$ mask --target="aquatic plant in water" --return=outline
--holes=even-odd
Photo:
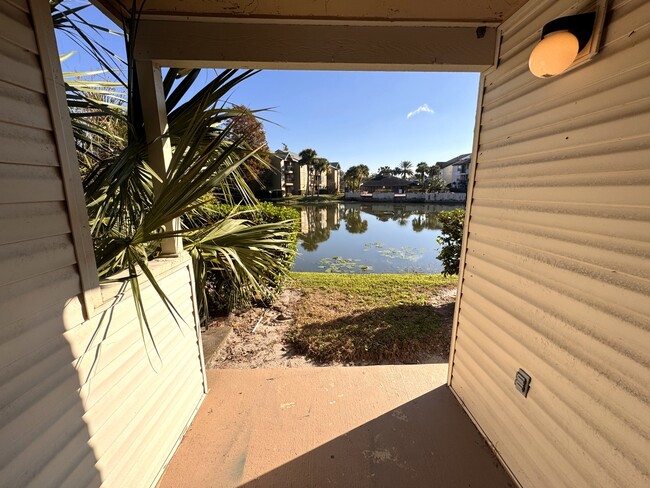
[[[399,259],[411,261],[416,261],[422,258],[427,249],[418,249],[408,246],[404,246],[398,249],[394,248],[390,248],[377,252],[381,255],[389,259]]]
[[[361,259],[352,259],[335,256],[332,258],[324,258],[320,260],[321,265],[318,266],[319,269],[323,269],[324,272],[331,273],[351,273],[369,271],[373,270],[372,266],[360,264]]]
[[[366,252],[373,248],[375,248],[380,249],[384,247],[384,244],[380,242],[368,242],[370,243],[365,243],[364,246],[363,251]]]

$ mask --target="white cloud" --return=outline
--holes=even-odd
[[[408,119],[412,118],[412,117],[421,113],[434,113],[434,110],[431,109],[428,105],[429,104],[423,104],[415,110],[411,112],[408,113],[407,118]]]

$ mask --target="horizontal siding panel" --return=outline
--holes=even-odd
[[[0,122],[9,123],[48,131],[52,129],[49,111],[46,100],[44,95],[4,82],[0,82],[0,106],[4,107],[0,113]]]
[[[0,204],[11,203],[27,203],[61,201],[66,199],[59,169],[54,167],[27,166],[23,165],[5,164],[0,163]]]
[[[630,114],[639,113],[647,109],[649,94],[647,98],[634,101],[630,101],[629,92],[643,93],[647,87],[647,78],[650,72],[650,63],[641,69],[632,70],[625,73],[625,79],[608,80],[604,83],[593,86],[581,93],[581,98],[573,100],[573,103],[567,104],[568,97],[555,100],[542,107],[530,107],[516,113],[509,112],[506,117],[493,121],[484,121],[481,143],[484,147],[500,141],[509,140],[513,142],[519,138],[524,138],[529,131],[541,131],[551,133],[563,124],[569,124],[573,126],[590,124],[592,115],[602,111],[597,117],[603,120],[610,120]]]
[[[71,459],[88,462],[88,438],[93,449],[94,472],[103,471],[102,479],[115,469],[133,463],[133,457],[124,457],[124,451],[131,450],[134,443],[143,451],[151,440],[140,435],[143,423],[149,424],[152,417],[170,426],[149,453],[160,458],[138,463],[146,472],[157,474],[185,425],[188,412],[193,412],[202,396],[202,377],[198,361],[198,347],[195,329],[184,324],[179,328],[152,288],[148,286],[143,290],[148,313],[163,361],[157,369],[153,368],[143,346],[141,332],[131,311],[133,302],[128,297],[114,307],[118,311],[110,317],[116,325],[106,336],[99,363],[82,390],[86,403],[79,429],[72,428],[72,416],[64,412],[79,405],[79,385],[88,372],[78,368],[70,347],[90,356],[95,350],[77,342],[89,338],[86,333],[80,335],[78,331],[88,323],[71,328],[66,334],[48,342],[49,346],[23,357],[0,370],[0,398],[13,400],[3,408],[0,436],[22,435],[22,441],[0,448],[0,466],[10,462],[12,467],[6,478],[22,486],[38,486],[43,479],[84,479],[84,483],[99,481],[90,473],[75,472]],[[189,270],[186,265],[166,273],[160,282],[168,295],[177,305],[182,316],[189,323],[195,323]],[[61,407],[44,412],[55,397]],[[175,405],[161,410],[160,405],[169,398]],[[68,463],[60,464],[61,452],[69,453]],[[35,459],[42,469],[30,468]],[[159,396],[158,401],[152,399],[152,390]],[[120,364],[124,356],[130,356],[124,365]],[[122,447],[114,448],[115,441]],[[103,451],[111,454],[102,457]],[[178,414],[170,417],[172,410]],[[137,485],[141,480],[131,480]],[[86,439],[82,446],[79,439]]]
[[[36,314],[41,310],[51,307],[57,307],[61,314],[67,301],[81,292],[79,277],[76,265],[65,268],[5,286],[0,294],[0,315],[5,323],[11,323]],[[39,304],[36,309],[33,304]]]
[[[73,470],[64,480],[59,486],[86,488],[99,488],[101,485],[101,475],[96,469],[95,465],[96,463],[94,453],[89,452],[80,463],[72,466]],[[56,464],[52,464],[61,468],[68,467],[64,464]],[[39,488],[37,484],[33,488]]]
[[[534,187],[511,188],[507,187],[500,188],[488,187],[483,187],[477,182],[474,192],[474,197],[478,200],[502,200],[548,202],[583,203],[595,205],[599,204],[637,206],[641,208],[649,208],[648,195],[648,188],[644,183],[613,186],[593,186],[553,187],[544,188]]]
[[[577,129],[586,128],[593,131],[595,126],[602,126],[606,128],[608,124],[628,118],[632,119],[643,116],[647,111],[650,104],[650,92],[647,97],[633,101],[629,101],[629,96],[624,96],[625,101],[618,102],[598,110],[598,104],[591,104],[586,113],[578,113],[583,106],[578,102],[572,105],[572,110],[568,109],[551,111],[545,114],[536,114],[537,117],[531,116],[524,122],[506,128],[507,130],[486,135],[486,140],[482,140],[481,151],[495,147],[506,145],[513,145],[522,141],[528,142],[532,139],[539,139],[544,136],[559,134],[570,134]],[[645,87],[646,83],[639,83],[637,88]]]
[[[47,486],[51,486],[71,488],[83,488],[100,487],[101,481],[94,467],[95,461],[94,456],[87,443],[88,434],[82,427],[75,435],[68,440],[66,444],[56,451],[44,466],[30,481],[25,488],[41,488]],[[79,466],[86,472],[83,479],[72,479],[71,477]],[[93,484],[93,474],[95,479]]]
[[[71,232],[67,210],[64,202],[48,202],[40,203],[0,204],[0,220],[7,229],[12,231],[0,233],[0,245],[15,243],[48,237],[61,236]]]
[[[53,134],[49,131],[40,130],[8,123],[0,122],[0,162],[7,163],[19,163],[28,165],[59,166]]]
[[[114,470],[123,461],[123,450],[127,450],[134,437],[134,431],[137,432],[145,418],[158,415],[155,406],[167,396],[171,397],[181,403],[185,400],[180,393],[184,384],[179,382],[179,376],[183,376],[186,380],[197,379],[199,373],[197,368],[191,366],[195,364],[190,353],[196,349],[196,345],[189,342],[182,342],[179,346],[170,342],[168,352],[175,351],[179,360],[170,361],[157,371],[150,369],[144,372],[144,377],[148,380],[139,383],[138,388],[121,397],[114,400],[111,416],[106,419],[94,417],[92,409],[86,413],[84,418],[90,427],[91,436],[90,443],[101,464],[112,466]],[[95,426],[97,420],[102,421],[101,425]]]
[[[21,87],[41,93],[45,93],[44,82],[39,60],[37,55],[6,41],[0,44],[0,66],[4,66],[0,73],[0,80]]]
[[[3,271],[0,281],[0,291],[4,285],[36,276],[58,269],[76,264],[76,258],[72,241],[69,235],[60,236],[50,237],[0,246],[0,267]]]
[[[21,358],[36,352],[40,355],[48,354],[47,350],[52,350],[67,344],[61,333],[65,330],[60,305],[55,305],[44,309],[38,309],[36,314],[12,323],[7,323],[0,327],[0,377],[4,377],[2,370]],[[58,340],[57,343],[52,344],[52,340]]]
[[[478,223],[492,223],[495,227],[501,224],[507,228],[526,226],[536,226],[546,229],[553,234],[568,232],[572,235],[576,235],[576,242],[580,243],[591,242],[602,248],[642,256],[647,256],[646,242],[650,241],[650,210],[646,211],[647,221],[640,218],[619,219],[615,217],[601,217],[588,212],[566,211],[562,213],[554,212],[550,209],[504,208],[500,206],[490,207],[485,205],[477,208],[473,216]],[[616,225],[617,235],[612,238],[610,229]],[[570,251],[569,246],[565,248]]]
[[[591,145],[600,145],[618,141],[642,139],[646,141],[650,134],[650,114],[647,112],[627,114],[618,119],[601,121],[597,120],[590,126],[567,127],[547,135],[543,133],[538,136],[532,134],[525,138],[511,143],[500,143],[485,147],[479,146],[479,153],[488,162],[506,159],[525,158],[529,155],[544,154],[564,150],[580,150]]]
[[[97,378],[96,387],[87,395],[85,420],[89,427],[89,431],[92,436],[97,435],[96,443],[104,431],[110,431],[105,435],[118,435],[123,429],[115,426],[116,418],[120,418],[120,412],[124,412],[130,420],[131,412],[136,411],[141,400],[142,392],[149,388],[149,381],[143,383],[142,379],[152,375],[158,377],[160,372],[153,369],[146,353],[142,347],[136,347],[122,369],[113,371],[118,371],[121,375],[115,374],[111,376],[104,374],[102,378]],[[158,342],[165,365],[177,363],[176,358],[182,358],[184,353],[188,358],[194,357],[190,352],[196,349],[197,343],[186,338],[178,340],[177,334],[170,333],[160,338]],[[122,374],[126,370],[130,371],[128,375]],[[107,441],[106,448],[112,443]],[[106,380],[112,377],[112,382]]]
[[[595,186],[611,186],[611,187],[628,185],[634,183],[635,185],[644,184],[650,181],[650,169],[642,169],[638,170],[632,169],[627,170],[619,167],[617,172],[607,171],[598,172],[592,171],[586,171],[581,174],[574,169],[566,172],[564,175],[560,174],[533,175],[517,177],[511,176],[508,181],[508,185],[516,188],[533,187],[581,187],[586,185]],[[481,178],[480,182],[483,188],[503,186],[503,183],[499,184],[498,179]],[[628,162],[630,166],[640,165],[641,163],[633,160]]]
[[[504,383],[508,388],[507,395],[513,395],[514,402],[520,400],[510,381],[511,372],[530,363],[529,355],[533,354],[537,360],[533,370],[529,371],[537,381],[531,388],[542,389],[528,393],[532,404],[544,403],[546,414],[553,417],[553,421],[548,423],[568,442],[575,444],[567,450],[570,454],[580,450],[589,456],[582,459],[590,464],[583,475],[597,470],[593,465],[601,457],[598,451],[616,451],[616,446],[624,446],[633,457],[629,460],[622,457],[621,452],[615,452],[608,456],[611,470],[619,470],[621,465],[641,472],[643,465],[643,449],[647,441],[648,429],[641,431],[621,418],[614,410],[618,410],[616,392],[606,378],[600,377],[585,363],[573,361],[573,367],[570,371],[563,367],[564,362],[573,360],[568,352],[557,347],[543,335],[533,331],[527,324],[516,319],[473,290],[467,289],[476,306],[466,306],[462,314],[463,326],[472,333],[465,339],[480,343],[486,353],[498,347],[497,354],[507,359],[500,371],[505,374]],[[594,434],[592,441],[588,443],[581,437],[570,437],[571,425],[578,425]],[[579,376],[589,378],[588,382],[576,385],[572,378]],[[503,328],[499,321],[504,319],[516,325],[511,328]],[[584,410],[585,403],[592,405],[592,409]],[[535,419],[541,418],[537,413],[528,417]],[[483,319],[486,313],[490,313],[488,322]],[[648,422],[644,418],[635,421]],[[520,404],[525,407],[527,403]]]
[[[650,303],[643,299],[645,288],[634,290],[635,286],[648,287],[644,281],[640,283],[631,277],[617,276],[607,279],[607,272],[602,272],[603,277],[599,276],[599,269],[586,266],[580,268],[568,259],[560,256],[545,256],[540,252],[529,251],[510,242],[486,243],[486,239],[477,237],[475,244],[469,252],[467,267],[474,273],[478,269],[488,269],[497,274],[493,279],[493,283],[516,291],[519,286],[533,287],[528,290],[520,290],[516,293],[523,297],[549,320],[557,319],[568,324],[585,336],[575,338],[584,341],[595,340],[594,348],[602,349],[602,353],[610,355],[615,364],[627,364],[631,368],[620,372],[621,385],[627,384],[630,390],[650,393],[644,380],[650,373],[650,362],[646,356],[647,349],[642,339],[650,340],[650,317],[648,310]],[[623,296],[624,300],[611,301],[611,296]],[[620,292],[621,288],[630,290],[624,294]],[[538,296],[533,290],[544,293]],[[638,339],[630,342],[630,338]]]
[[[546,8],[544,2],[539,2],[541,12],[536,12],[536,20],[527,24],[532,28],[523,28],[512,33],[505,31],[500,51],[500,66],[505,69],[500,73],[509,72],[515,68],[521,73],[521,63],[527,60],[534,46],[539,40],[541,35],[540,18],[546,19],[543,24],[561,16],[571,15],[577,11],[582,11],[581,7],[577,9],[573,8],[560,12],[564,7],[561,3],[557,3],[553,6]],[[610,2],[606,29],[603,34],[601,46],[607,46],[630,34],[629,24],[631,15],[648,18],[648,3],[644,0],[617,0]]]
[[[483,184],[508,181],[512,179],[518,179],[522,181],[528,179],[533,180],[540,177],[556,178],[564,176],[574,180],[581,176],[585,179],[609,175],[608,178],[617,178],[619,173],[626,174],[633,172],[644,171],[648,169],[646,162],[650,156],[650,142],[644,147],[639,147],[631,149],[622,145],[608,146],[606,152],[598,151],[594,154],[572,154],[560,153],[561,158],[551,158],[539,157],[534,160],[531,158],[506,160],[498,162],[482,163],[481,173],[478,177]],[[616,171],[612,171],[612,159],[616,159]]]
[[[87,429],[82,419],[83,411],[79,405],[75,392],[63,388],[53,391],[44,402],[30,408],[31,422],[11,424],[11,427],[18,427],[2,433],[2,435],[14,434],[16,441],[9,446],[18,452],[16,456],[11,459],[11,464],[1,471],[0,475],[7,486],[26,486],[42,467],[81,432]]]
[[[454,375],[454,389],[470,412],[474,412],[473,416],[489,439],[494,439],[497,434],[501,438],[507,438],[509,442],[500,442],[496,447],[501,456],[505,459],[510,470],[517,474],[517,480],[523,487],[532,486],[548,487],[561,485],[555,485],[552,480],[555,471],[537,463],[536,451],[537,445],[530,432],[528,423],[515,424],[510,420],[517,417],[512,413],[514,406],[510,401],[499,405],[491,399],[495,396],[495,390],[490,388],[492,382],[486,379],[481,367],[477,367],[472,357],[461,346],[455,354]],[[460,336],[457,340],[457,347],[463,344]]]
[[[541,26],[547,22],[553,19],[571,14],[573,5],[567,7],[566,3],[557,2],[539,1],[541,2],[530,2],[523,7],[506,22],[501,27],[503,37],[499,51],[500,58],[504,58],[529,38],[536,35],[541,32]],[[584,4],[584,1],[578,4]]]
[[[128,282],[123,288],[119,301],[104,312],[78,326],[70,327],[64,335],[72,347],[75,358],[80,358],[87,350],[87,346],[95,347],[100,340],[106,339],[113,340],[113,335],[119,333],[124,328],[136,326],[139,330],[139,323],[130,289]],[[158,279],[159,284],[169,299],[178,307],[186,306],[187,288],[189,284],[189,276],[186,277],[187,273],[181,274],[174,273]],[[151,315],[146,316],[154,323],[170,314],[153,287],[141,282],[142,299]],[[83,345],[82,350],[77,347]]]
[[[474,225],[475,235],[480,239],[485,239],[498,246],[500,242],[511,242],[531,250],[553,256],[564,256],[574,261],[590,265],[644,280],[650,285],[650,250],[641,243],[630,243],[604,236],[595,236],[570,230],[560,230],[553,226],[547,226],[541,227],[519,222],[509,222],[505,220],[489,220],[476,218]]]
[[[552,163],[561,164],[565,161],[569,164],[573,161],[593,160],[596,165],[606,159],[615,160],[623,169],[628,168],[638,169],[639,168],[622,155],[641,151],[645,151],[650,148],[650,142],[647,137],[640,137],[613,142],[607,141],[581,147],[553,147],[542,153],[531,153],[524,158],[520,157],[508,158],[489,161],[483,160],[478,163],[482,165],[480,170],[499,170],[503,168],[514,168],[518,166],[532,168],[531,176],[538,174],[535,169],[539,163]],[[599,166],[595,166],[585,173],[598,171]],[[576,173],[567,167],[564,172],[568,174]],[[476,177],[483,179],[482,175]],[[486,176],[489,180],[490,173]]]
[[[485,75],[471,202],[450,384],[522,486],[646,487],[650,485],[650,218],[650,28],[650,3],[642,0],[617,0],[610,3],[601,51],[591,62],[553,79],[538,80],[528,72],[527,60],[545,22],[588,6],[589,1],[547,0],[530,2],[503,25],[499,65]],[[527,399],[513,387],[515,374],[522,367],[533,379]]]
[[[38,53],[35,36],[32,28],[30,16],[24,11],[5,1],[0,4],[0,38],[10,42],[37,55]]]
[[[165,316],[161,313],[162,319],[158,325],[152,327],[155,339],[156,349],[146,334],[144,341],[138,324],[123,329],[123,337],[117,337],[115,342],[109,342],[100,348],[98,356],[89,350],[87,362],[83,367],[77,366],[81,381],[80,396],[87,410],[95,405],[108,399],[119,400],[121,393],[118,388],[119,379],[124,376],[129,377],[132,371],[137,368],[139,361],[147,368],[156,371],[161,370],[167,362],[174,362],[175,358],[171,357],[163,347],[174,340],[183,342],[188,336],[191,342],[196,343],[196,336],[191,337],[187,333],[184,337],[179,332],[178,327],[169,315]],[[97,360],[97,364],[91,369],[90,360]],[[165,326],[174,324],[175,329]]]
[[[178,439],[182,436],[186,422],[184,423],[177,421],[197,409],[203,395],[197,372],[188,372],[188,368],[180,367],[177,376],[170,371],[170,379],[174,382],[175,388],[161,388],[157,391],[152,390],[151,399],[138,416],[138,442],[129,442],[133,436],[125,435],[121,442],[116,442],[116,446],[120,446],[117,452],[118,457],[113,463],[115,467],[106,478],[105,482],[106,486],[113,486],[134,485],[144,478],[144,472],[152,470],[154,475],[161,471],[163,466],[175,443],[169,441]],[[143,455],[147,459],[152,459],[150,463],[135,464],[129,461],[136,455]],[[135,469],[140,473],[131,474]]]
[[[5,439],[13,439],[13,443],[1,443],[0,448],[0,465],[5,466],[13,461],[26,450],[33,449],[35,440],[42,436],[48,436],[48,429],[52,427],[63,418],[68,410],[75,410],[81,418],[83,414],[76,390],[78,386],[78,379],[73,367],[69,365],[63,373],[52,375],[52,379],[48,380],[39,393],[38,400],[29,404],[26,408],[19,412],[7,407],[3,407],[3,416],[7,419],[0,429],[0,435]],[[47,365],[56,360],[66,360],[63,353],[59,357],[47,359]],[[71,423],[77,425],[81,423],[80,418]]]
[[[553,452],[559,444],[567,451],[567,456],[555,459],[543,455],[532,458],[536,469],[526,468],[526,476],[531,476],[531,485],[573,488],[577,486],[588,486],[596,488],[607,488],[618,484],[609,471],[600,467],[585,476],[581,473],[589,464],[589,457],[572,443],[560,429],[549,431],[545,426],[548,421],[548,411],[528,400],[527,405],[522,405],[523,398],[512,386],[514,376],[507,375],[497,367],[497,363],[490,362],[491,354],[497,354],[498,350],[490,350],[486,347],[479,347],[466,335],[463,359],[465,364],[460,375],[469,376],[467,370],[476,378],[470,388],[475,389],[479,383],[489,403],[490,395],[498,394],[509,397],[508,409],[500,413],[502,423],[506,423],[510,426],[509,433],[513,438],[521,435],[527,438],[534,439],[534,443],[527,448],[533,453]],[[596,478],[598,482],[585,484],[585,478]],[[481,408],[485,408],[486,400],[482,400]],[[582,461],[573,465],[572,460]],[[539,424],[532,419],[539,420]]]
[[[642,56],[647,48],[647,39],[627,51],[630,53],[622,60],[615,58],[615,52],[602,52],[598,55],[608,56],[619,66],[619,71],[615,77],[607,70],[601,68],[594,74],[583,81],[578,89],[572,84],[568,84],[562,77],[549,80],[547,86],[541,87],[528,79],[529,83],[524,91],[507,92],[501,99],[494,101],[482,122],[484,127],[489,128],[516,120],[524,120],[527,114],[543,113],[565,108],[567,104],[578,103],[587,97],[604,92],[616,90],[619,85],[628,85],[645,77],[650,69],[650,61]],[[525,94],[531,102],[525,105],[518,103],[519,98]],[[594,101],[601,102],[604,98],[596,96]],[[501,80],[497,79],[492,81],[497,87]],[[526,55],[520,62],[527,63]],[[573,73],[579,75],[579,69]]]

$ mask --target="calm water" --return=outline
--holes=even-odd
[[[436,239],[440,234],[440,225],[437,219],[438,211],[449,210],[455,207],[429,204],[408,204],[346,202],[321,205],[305,205],[297,208],[301,214],[301,232],[299,238],[298,253],[292,270],[301,271],[363,273],[404,273],[408,272],[437,273],[442,272],[442,266],[436,257],[440,251]]]

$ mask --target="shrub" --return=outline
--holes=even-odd
[[[441,211],[438,215],[438,220],[442,225],[442,232],[437,241],[442,247],[438,257],[441,261],[444,269],[443,274],[447,275],[458,274],[460,265],[460,257],[462,245],[463,230],[465,215],[465,210],[460,207],[450,211]]]
[[[281,288],[287,273],[291,270],[294,261],[297,242],[297,236],[300,226],[300,214],[294,208],[279,206],[266,202],[253,206],[243,206],[235,207],[224,204],[207,204],[201,217],[217,220],[223,219],[235,212],[238,218],[246,219],[253,226],[275,223],[287,222],[287,231],[291,232],[290,244],[283,245],[283,249],[276,252],[275,266],[271,268],[257,280],[265,286],[263,294],[256,292],[253,288],[242,286],[230,277],[227,270],[211,269],[206,272],[206,294],[208,310],[211,316],[227,314],[237,308],[248,307],[258,300],[270,305]]]

